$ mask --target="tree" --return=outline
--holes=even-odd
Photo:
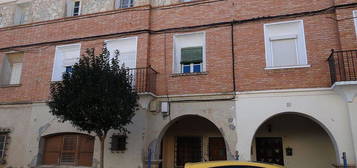
[[[90,133],[95,133],[99,139],[101,144],[100,163],[100,167],[104,168],[104,149],[106,136],[109,130],[115,129],[124,134],[129,133],[125,126],[131,123],[131,119],[135,114],[135,110],[138,106],[137,102],[138,96],[132,87],[132,76],[128,75],[128,72],[124,65],[120,66],[118,59],[119,52],[116,52],[115,57],[110,60],[109,53],[105,44],[100,55],[95,55],[94,49],[87,49],[86,54],[81,57],[78,63],[73,66],[71,72],[64,73],[62,81],[51,84],[50,93],[51,97],[47,105],[50,107],[50,112],[62,122],[69,122],[78,129]]]

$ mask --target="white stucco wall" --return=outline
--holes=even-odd
[[[236,105],[238,142],[236,148],[239,152],[241,160],[250,160],[251,158],[250,153],[252,140],[257,129],[263,122],[275,115],[287,112],[293,112],[310,118],[320,124],[330,136],[334,145],[336,152],[336,159],[341,163],[340,157],[342,156],[342,152],[346,152],[350,164],[355,164],[355,152],[353,148],[353,143],[349,117],[347,106],[345,101],[331,89],[316,89],[312,90],[308,89],[302,90],[274,91],[240,93],[237,98]]]
[[[81,132],[68,123],[59,123],[57,119],[49,113],[49,107],[44,103],[34,103],[36,104],[24,105],[0,106],[0,128],[10,128],[11,130],[10,136],[11,140],[9,147],[6,167],[10,166],[14,168],[27,167],[33,167],[38,166],[37,163],[40,146],[40,141],[41,137],[51,134],[69,132]],[[110,132],[106,140],[105,163],[106,168],[124,167],[131,168],[143,168],[143,156],[144,134],[145,118],[144,118],[146,111],[142,110],[138,110],[133,120],[133,123],[126,128],[131,132],[128,136],[127,142],[127,150],[119,153],[112,153],[110,150],[110,137],[114,131]],[[93,167],[99,167],[100,146],[99,139],[96,138],[95,142],[93,162]]]

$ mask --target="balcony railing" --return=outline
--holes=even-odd
[[[128,69],[128,76],[129,74],[132,78],[131,79],[135,90],[139,93],[154,93],[155,95],[156,89],[156,79],[157,73],[154,69],[149,66],[150,67],[138,68],[134,68]]]
[[[350,50],[338,51],[332,50],[332,52],[328,60],[329,65],[330,69],[331,81],[333,85],[335,82],[348,81],[357,81],[357,50]]]

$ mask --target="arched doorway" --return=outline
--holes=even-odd
[[[219,129],[212,122],[205,118],[199,116],[193,115],[186,115],[178,118],[171,122],[164,134],[161,141],[161,153],[160,157],[162,161],[161,167],[166,168],[176,168],[183,167],[185,163],[190,162],[210,161],[217,160],[227,160],[227,155],[226,144],[224,139]]]
[[[254,161],[274,163],[283,165],[289,168],[323,168],[332,167],[332,164],[336,164],[336,153],[334,148],[333,141],[321,125],[312,119],[296,113],[284,113],[272,117],[264,122],[257,130],[253,139],[252,146],[251,157]]]

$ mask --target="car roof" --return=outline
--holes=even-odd
[[[211,161],[209,162],[191,163],[187,163],[185,166],[185,168],[207,168],[219,166],[232,166],[236,165],[245,166],[254,166],[266,168],[283,168],[283,167],[278,165],[272,164],[260,163],[256,162],[240,161]]]

